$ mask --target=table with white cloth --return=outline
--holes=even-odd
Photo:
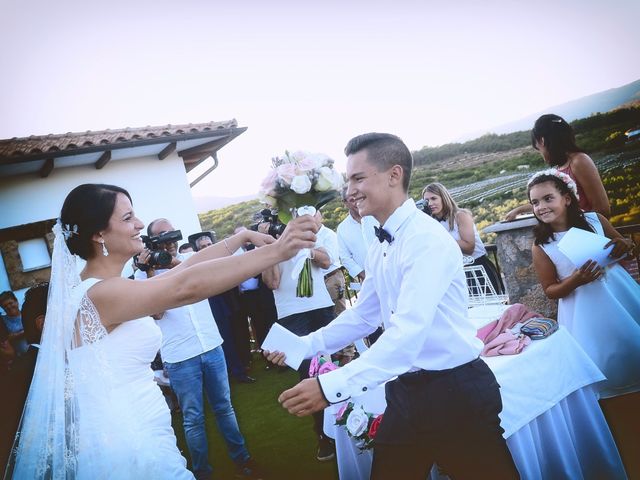
[[[503,407],[500,417],[505,439],[522,479],[622,479],[626,477],[621,460],[611,433],[597,401],[597,395],[591,385],[605,379],[601,372],[566,330],[561,328],[547,339],[533,341],[522,353],[515,355],[483,358],[494,374],[501,387]],[[342,480],[369,479],[372,457],[372,450],[361,451],[343,427],[334,425],[335,415],[343,404],[334,404],[325,409],[325,433],[335,439],[339,473]],[[384,412],[386,405],[383,385],[351,400],[356,406],[361,405],[365,411],[374,415]],[[479,327],[489,322],[486,310],[469,310]],[[433,469],[432,478],[438,475]]]

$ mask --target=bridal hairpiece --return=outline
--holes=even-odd
[[[58,223],[59,222],[61,227],[62,233],[66,241],[72,236],[74,235],[78,235],[78,226],[76,225],[62,224],[58,219]]]
[[[527,184],[528,188],[532,183],[533,181],[542,176],[552,176],[557,178],[564,182],[567,186],[573,193],[576,197],[576,199],[579,199],[579,195],[577,190],[577,186],[574,180],[570,176],[565,173],[561,172],[556,169],[553,168],[535,173],[529,180]]]

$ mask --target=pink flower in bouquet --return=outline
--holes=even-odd
[[[342,405],[342,406],[338,411],[336,414],[336,422],[341,421],[343,416],[348,408],[349,407],[349,403],[346,403]]]
[[[338,365],[337,367],[332,361],[326,361],[320,365],[318,372],[318,376],[328,372],[338,369]]]
[[[296,165],[292,163],[283,163],[276,168],[276,171],[280,179],[282,179],[289,187],[293,179],[297,174]]]
[[[318,356],[314,356],[311,361],[309,368],[309,375],[310,377],[314,377],[318,375],[318,371],[320,366],[318,358]]]
[[[369,438],[373,440],[377,434],[378,429],[383,417],[383,414],[381,414],[373,420],[369,429],[368,436]]]
[[[266,195],[272,196],[275,195],[278,176],[276,169],[271,169],[267,175],[263,180],[261,184],[261,191]]]
[[[323,154],[308,154],[304,158],[298,161],[299,169],[303,172],[310,172],[318,169],[330,163],[331,159],[327,156]]]

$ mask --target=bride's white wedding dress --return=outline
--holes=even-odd
[[[78,478],[117,478],[192,479],[193,475],[186,468],[186,461],[177,448],[168,407],[159,388],[154,381],[150,364],[161,346],[161,331],[151,317],[124,322],[108,333],[100,323],[98,313],[85,292],[99,280],[87,279],[75,288],[74,297],[79,300],[81,346],[69,351],[69,362],[76,399],[78,438],[76,465]]]

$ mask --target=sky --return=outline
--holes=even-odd
[[[228,120],[234,118],[248,130],[219,152],[220,166],[193,189],[194,196],[237,197],[256,193],[271,164],[270,159],[288,149],[325,153],[335,159],[339,170],[344,171],[343,147],[352,136],[370,131],[384,131],[400,135],[411,149],[443,144],[474,132],[482,132],[549,107],[639,79],[640,3],[636,0],[542,0],[524,3],[515,0],[457,1],[297,1],[136,0],[84,1],[0,0],[0,57],[3,73],[0,77],[0,138],[79,131]],[[199,174],[198,168],[190,174],[191,181]]]

